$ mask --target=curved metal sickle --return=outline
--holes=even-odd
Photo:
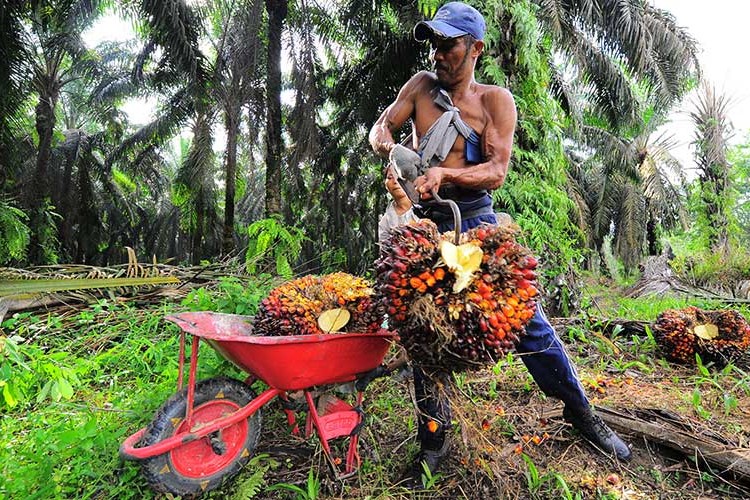
[[[443,199],[440,197],[435,189],[430,191],[436,205],[445,205],[449,206],[453,214],[454,222],[454,228],[455,234],[454,239],[454,243],[457,247],[460,242],[460,237],[462,222],[460,211],[457,204],[453,200],[447,199]]]
[[[458,206],[453,200],[441,198],[435,189],[432,189],[430,193],[433,199],[432,201],[427,201],[421,200],[420,194],[415,189],[412,181],[407,180],[400,176],[398,169],[397,172],[397,180],[411,201],[415,205],[429,205],[433,204],[438,205],[449,206],[453,215],[455,235],[454,240],[455,245],[459,245],[462,221]]]

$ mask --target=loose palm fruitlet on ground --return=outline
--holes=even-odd
[[[732,310],[705,311],[693,306],[677,310],[667,310],[659,314],[653,328],[655,338],[666,358],[683,363],[696,363],[695,354],[699,354],[703,363],[711,362],[720,367],[740,359],[750,349],[750,326],[739,312]]]
[[[459,371],[478,368],[494,362],[514,349],[536,309],[537,286],[535,269],[538,263],[528,250],[515,241],[519,228],[514,225],[501,226],[483,225],[462,234],[460,245],[453,245],[450,239],[454,233],[439,234],[433,221],[424,220],[394,228],[381,246],[380,256],[376,263],[376,295],[388,315],[389,327],[399,332],[401,342],[414,362],[422,366]]]
[[[262,300],[253,325],[254,332],[259,335],[270,336],[299,335],[330,333],[341,331],[362,333],[379,331],[383,320],[383,313],[376,310],[372,287],[366,280],[341,272],[321,276],[309,275],[288,282],[272,290],[268,297]]]

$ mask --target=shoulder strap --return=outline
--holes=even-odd
[[[463,121],[460,116],[460,110],[454,106],[448,92],[437,86],[433,91],[433,100],[444,112],[433,124],[421,139],[417,151],[421,154],[423,167],[428,167],[438,164],[445,159],[459,134],[468,139],[473,131],[470,126]]]

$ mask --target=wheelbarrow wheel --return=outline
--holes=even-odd
[[[261,429],[261,415],[259,410],[248,418],[203,438],[182,445],[170,451],[142,462],[143,473],[153,488],[160,491],[188,497],[195,496],[217,487],[225,480],[235,475],[250,459],[258,442]],[[245,406],[256,396],[246,384],[223,376],[198,382],[195,387],[193,421],[193,428],[216,420]],[[183,389],[166,401],[148,427],[141,441],[141,446],[152,445],[176,434],[189,431],[184,419],[187,402],[187,389]]]

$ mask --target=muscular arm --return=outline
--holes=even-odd
[[[374,151],[379,155],[387,158],[395,143],[393,137],[393,133],[402,127],[407,120],[412,117],[415,109],[416,97],[422,86],[424,85],[426,73],[420,72],[411,78],[401,89],[395,101],[386,108],[375,123],[369,133],[369,142]]]
[[[487,112],[488,120],[482,135],[482,151],[485,162],[475,165],[462,168],[445,168],[439,167],[428,169],[426,175],[415,180],[415,185],[421,193],[428,194],[433,189],[438,189],[440,184],[449,183],[475,189],[496,189],[502,185],[507,173],[513,141],[517,115],[514,101],[512,95],[506,89],[497,89],[487,93],[481,101]]]

